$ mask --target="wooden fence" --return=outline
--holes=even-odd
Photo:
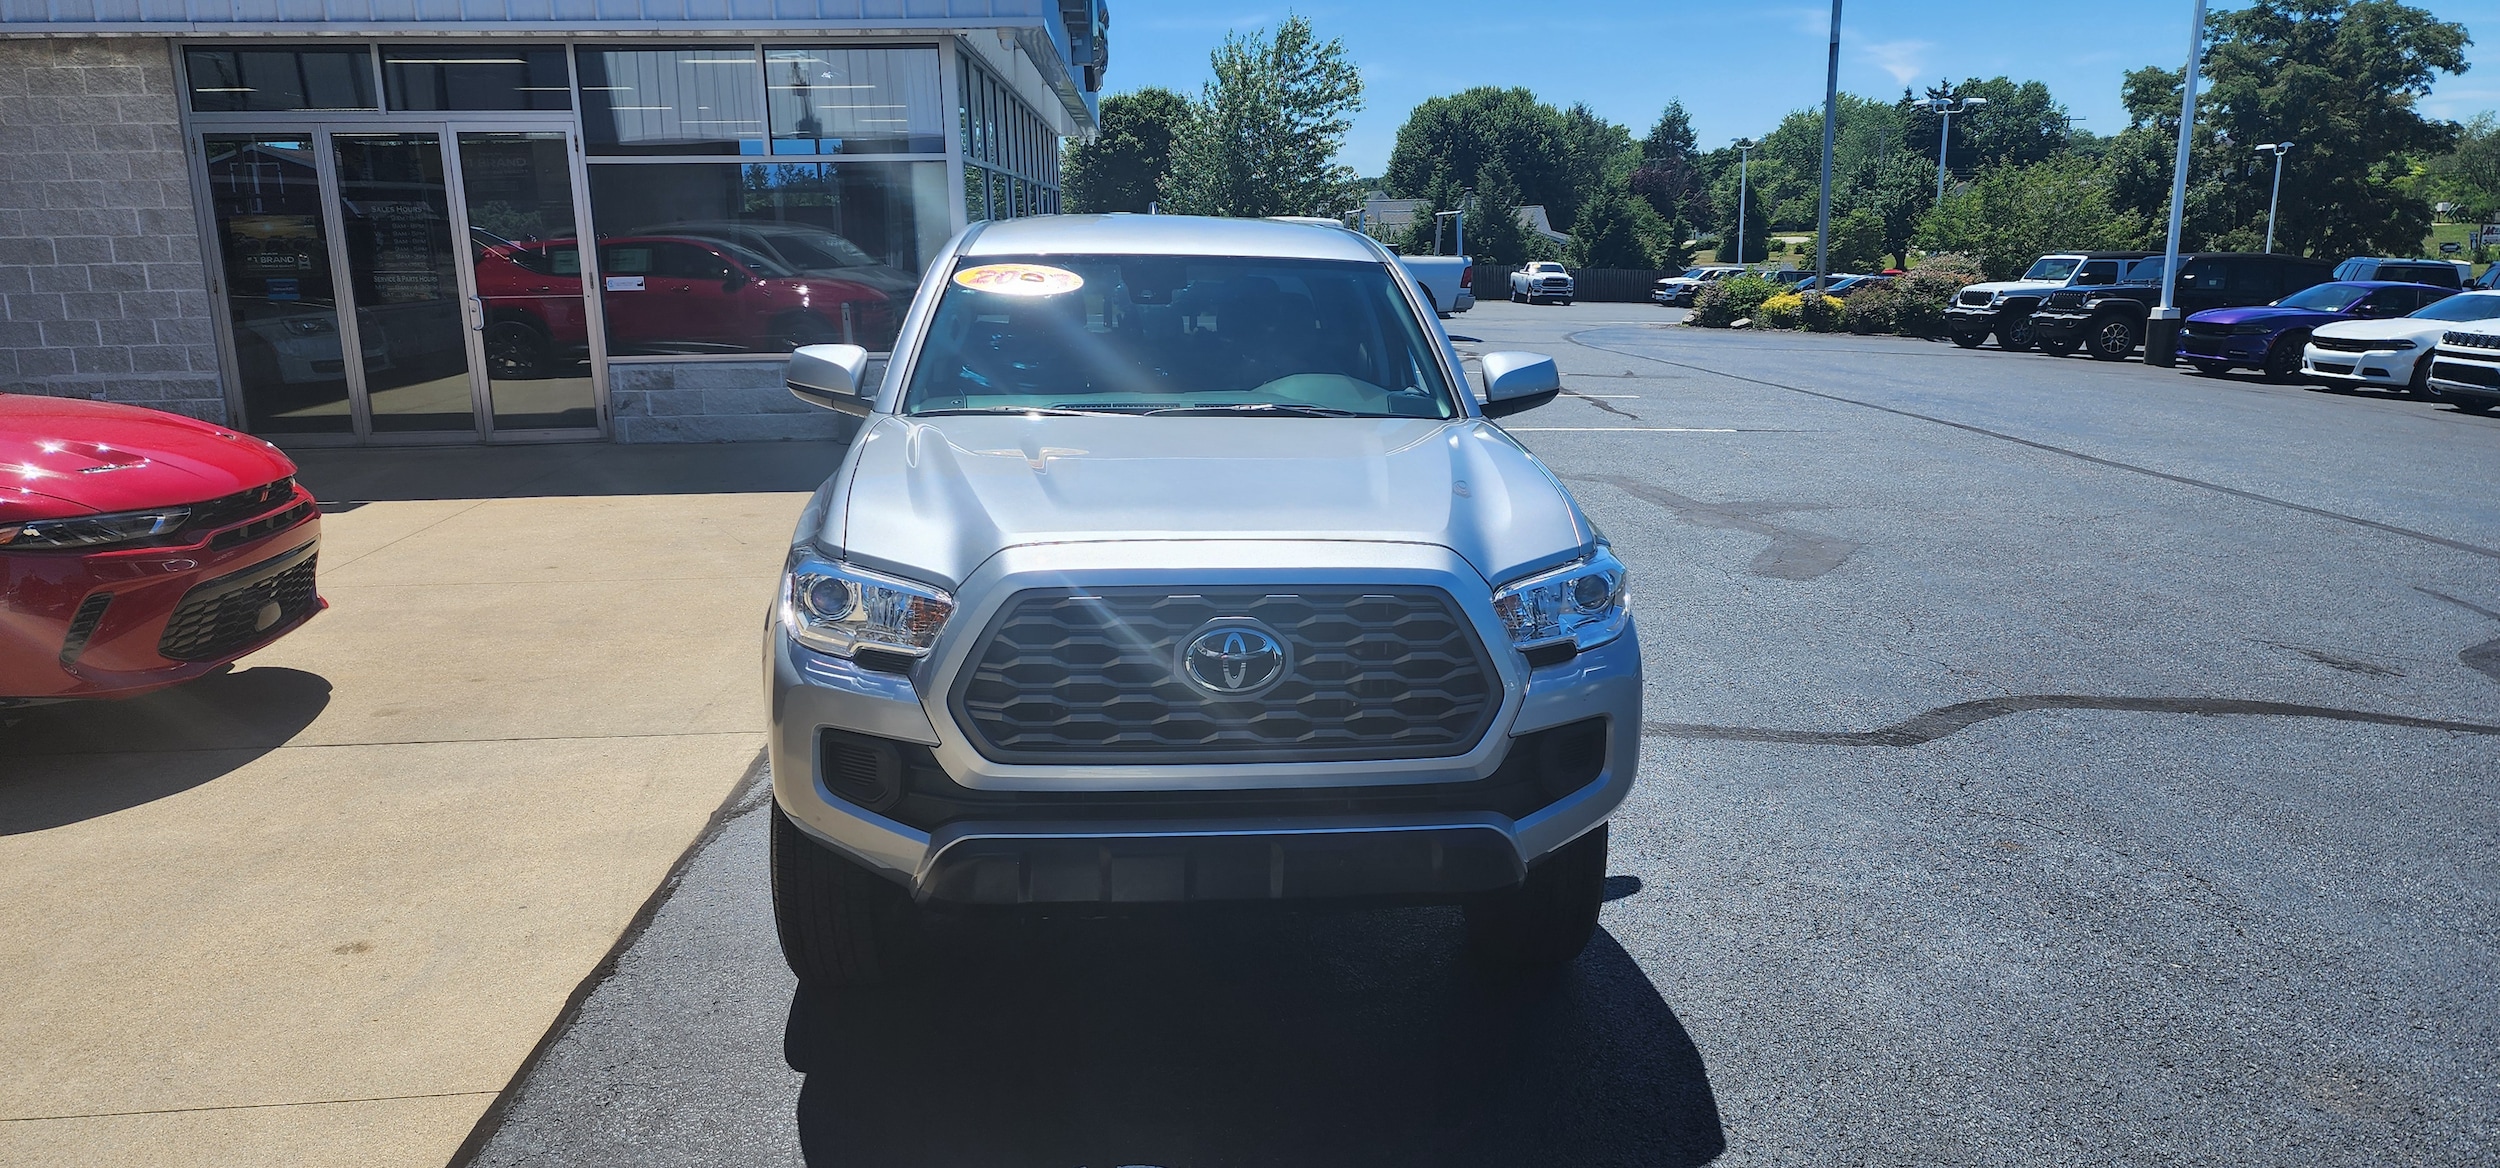
[[[1679,273],[1675,270],[1591,269],[1569,269],[1575,281],[1575,299],[1599,302],[1647,302],[1656,280]],[[1509,277],[1518,267],[1478,263],[1473,266],[1471,285],[1478,301],[1507,299],[1509,293]]]

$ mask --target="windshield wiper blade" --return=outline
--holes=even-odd
[[[1048,416],[1106,417],[1135,416],[1126,411],[1094,410],[1063,407],[1015,406],[982,406],[949,408],[917,411],[912,416],[917,417],[1030,414]]]
[[[1241,413],[1269,414],[1283,416],[1339,418],[1364,416],[1352,411],[1313,405],[1268,402],[1264,403],[1219,403],[1158,408],[1146,412],[1150,415],[1175,415]]]

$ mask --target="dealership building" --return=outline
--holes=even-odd
[[[1091,134],[1107,56],[1105,0],[0,0],[0,389],[125,402],[193,414],[294,445],[580,440],[689,441],[824,437],[841,424],[782,390],[778,355],[801,343],[848,342],[886,351],[925,264],[967,222],[1056,212],[1061,140]]]

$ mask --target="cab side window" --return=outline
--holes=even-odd
[[[2118,266],[2116,261],[2104,260],[2086,262],[2080,269],[2074,282],[2078,286],[2096,286],[2114,284],[2117,278]]]
[[[2177,282],[2181,287],[2201,291],[2221,291],[2230,285],[2226,277],[2226,266],[2222,261],[2208,258],[2192,261],[2182,266]]]
[[[2421,302],[2419,290],[2410,288],[2385,288],[2372,293],[2364,302],[2369,310],[2369,315],[2379,318],[2387,318],[2401,316],[2413,311]]]

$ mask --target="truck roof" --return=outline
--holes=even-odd
[[[1110,214],[1106,215],[1042,216],[986,223],[963,245],[964,256],[1075,254],[1198,255],[1381,262],[1366,238],[1335,223],[1308,223],[1261,219],[1158,215]]]

